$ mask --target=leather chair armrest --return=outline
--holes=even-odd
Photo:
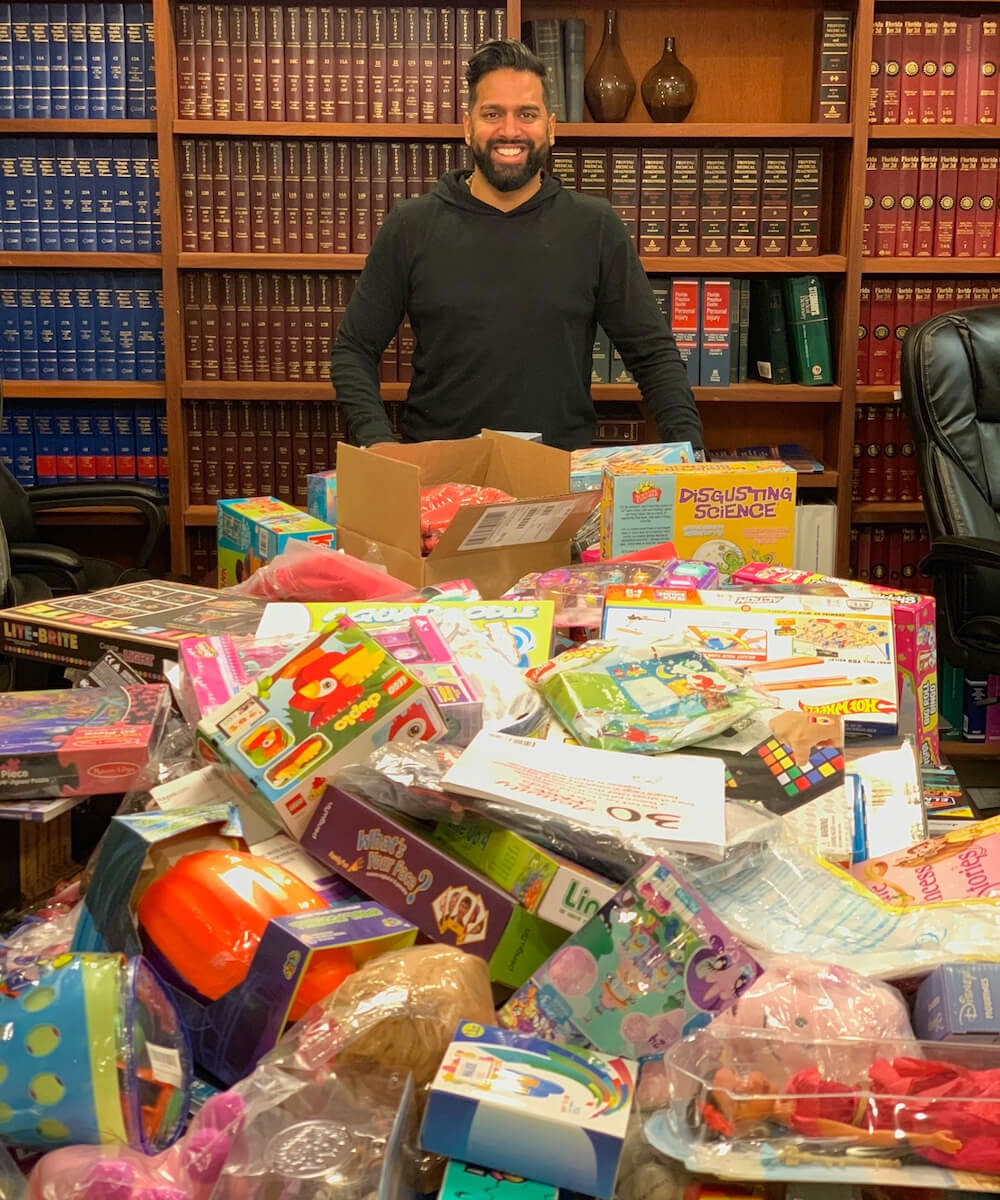
[[[978,566],[1000,570],[1000,542],[983,538],[944,536],[935,539],[925,560],[926,568],[932,572],[946,572],[951,566]]]
[[[75,552],[59,546],[40,543],[18,543],[9,547],[12,566],[16,574],[26,569],[48,568],[68,572],[72,574],[83,573],[83,563]]]
[[[102,483],[60,485],[32,489],[27,492],[32,510],[41,511],[49,509],[92,506],[125,507],[137,510],[145,519],[146,533],[135,560],[135,567],[142,569],[147,566],[167,523],[166,500],[160,493],[142,485],[126,483],[100,482]]]

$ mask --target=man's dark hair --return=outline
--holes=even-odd
[[[475,102],[477,85],[480,79],[491,72],[504,68],[533,73],[538,76],[542,84],[543,101],[547,112],[551,109],[548,75],[545,64],[526,46],[521,41],[510,40],[494,40],[483,43],[467,61],[465,77],[468,87],[470,108]]]

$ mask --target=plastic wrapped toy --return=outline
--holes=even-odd
[[[230,1091],[209,1097],[180,1141],[159,1155],[149,1156],[121,1147],[68,1146],[45,1155],[33,1169],[28,1186],[28,1200],[208,1200],[244,1119],[244,1101]]]
[[[204,850],[182,856],[144,891],[136,912],[144,948],[166,981],[207,1000],[215,1000],[243,981],[269,919],[294,913],[326,911],[330,906],[305,883],[270,860],[240,851]],[[300,985],[289,1016],[294,1020],[338,987],[356,966],[349,948],[334,948],[317,952]]]
[[[175,1003],[144,958],[128,960],[117,954],[69,954],[5,977],[0,1002],[0,1028],[5,1029],[0,1077],[0,1139],[12,1145],[50,1148],[74,1142],[87,1143],[118,1142],[150,1154],[164,1148],[176,1138],[186,1117],[191,1076],[190,1051]]]
[[[695,650],[661,643],[636,643],[625,646],[595,640],[567,652],[527,673],[568,731],[584,746],[656,755],[706,739],[742,720],[759,706],[759,700],[730,672]]]
[[[433,550],[460,507],[469,505],[482,506],[499,503],[511,503],[515,498],[497,488],[455,483],[446,483],[421,488],[420,510],[422,553],[426,556]]]
[[[291,540],[282,552],[241,583],[227,589],[227,594],[254,597],[270,601],[308,602],[330,602],[388,598],[405,599],[414,595],[414,589],[408,584],[391,576],[377,566],[328,547]]]
[[[508,598],[552,599],[555,603],[554,625],[558,628],[585,628],[599,630],[602,618],[605,592],[610,585],[653,585],[659,583],[667,564],[650,560],[641,562],[597,563],[558,568],[524,577],[504,595]]]

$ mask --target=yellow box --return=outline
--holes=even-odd
[[[612,463],[604,467],[601,504],[601,555],[606,559],[671,540],[680,558],[714,562],[724,580],[747,562],[758,561],[787,565],[793,563],[796,490],[796,471],[783,464],[753,462],[707,463],[636,466]]]

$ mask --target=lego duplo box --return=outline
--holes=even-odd
[[[601,558],[608,558],[672,540],[680,557],[713,563],[724,580],[747,561],[763,561],[787,565],[793,561],[796,493],[796,471],[782,464],[754,463],[701,463],[639,467],[614,463],[605,466],[601,494]]]
[[[608,882],[491,821],[468,814],[459,822],[438,822],[431,838],[451,853],[457,855],[509,893],[530,912],[569,932],[581,927],[614,895],[615,889]]]
[[[379,810],[359,798],[330,785],[326,791],[300,840],[304,848],[365,893],[410,920],[432,941],[455,946],[487,961],[492,980],[509,987],[517,987],[565,941],[566,932],[530,913],[496,884],[450,855],[409,823]]]
[[[940,965],[921,983],[914,1001],[913,1025],[917,1038],[938,1041],[960,1041],[990,1043],[1000,1043],[1000,962],[963,962]]]
[[[622,465],[628,464],[643,467],[677,463],[691,463],[695,460],[691,442],[677,442],[611,447],[607,446],[582,449],[571,452],[571,490],[575,492],[600,489],[602,483],[603,469],[605,465],[612,462]]]
[[[311,516],[332,526],[337,525],[337,476],[335,470],[307,474],[307,511]]]
[[[318,955],[327,950],[350,948],[358,964],[375,954],[413,944],[416,934],[415,926],[377,904],[365,901],[334,906],[327,911],[299,913],[270,920],[264,930],[242,982],[212,1001],[192,993],[169,963],[156,963],[179,1004],[196,1063],[227,1085],[245,1076],[263,1054],[272,1049],[284,1029],[301,982]],[[71,948],[79,952],[115,952],[131,957],[145,952],[135,913],[145,889],[184,855],[207,849],[246,849],[230,806],[219,805],[161,813],[145,813],[113,818],[100,849]]]
[[[336,544],[336,531],[333,526],[273,497],[248,498],[217,501],[218,586],[222,588],[241,582],[280,553],[289,541],[295,540],[330,546]]]
[[[289,653],[198,724],[195,743],[202,760],[221,765],[227,778],[261,816],[296,836],[302,833],[331,775],[344,766],[362,762],[375,749],[389,742],[434,741],[446,732],[446,725],[422,683],[351,619],[339,615],[317,635]]]
[[[492,1168],[606,1200],[612,1198],[635,1089],[636,1064],[630,1060],[548,1042],[535,1037],[465,1021],[459,1025],[431,1087],[421,1131],[421,1147],[430,1152]]]
[[[460,578],[470,578],[485,598],[497,597],[524,575],[569,563],[571,538],[593,509],[593,495],[570,493],[570,456],[564,451],[485,429],[481,437],[361,449],[342,442],[338,447],[338,545],[347,552],[366,559],[375,547],[391,575],[418,587]],[[421,520],[421,489],[444,482],[494,487],[515,498],[511,503],[461,507],[432,551],[422,555]]]

